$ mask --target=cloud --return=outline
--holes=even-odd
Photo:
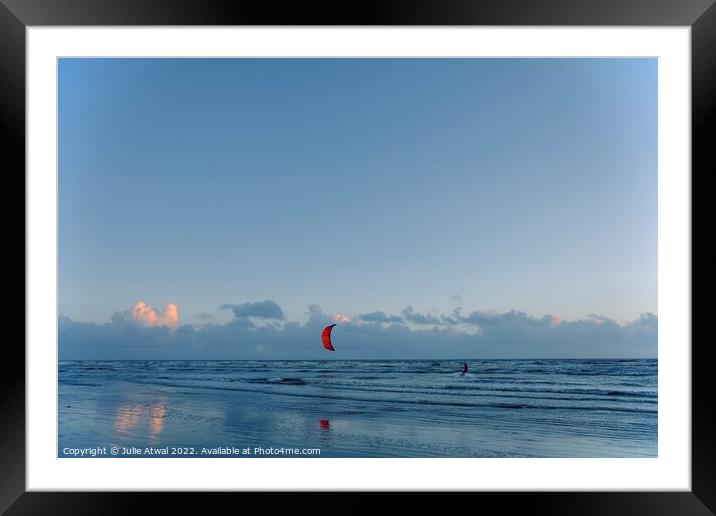
[[[171,303],[166,305],[163,313],[159,312],[141,300],[135,304],[131,311],[131,319],[136,322],[148,326],[163,326],[176,327],[179,323],[178,305]]]
[[[407,306],[402,312],[404,319],[408,321],[416,324],[427,325],[443,325],[444,323],[441,319],[432,315],[425,315],[415,312],[412,306]]]
[[[219,307],[220,310],[231,310],[236,318],[253,317],[257,318],[283,320],[284,318],[284,313],[281,307],[275,302],[271,300],[267,300],[253,303],[249,302],[240,305],[232,304],[224,304]]]
[[[460,320],[456,318],[449,316],[441,315],[441,320],[443,324],[453,326],[451,325],[456,325],[460,324]]]
[[[529,345],[539,345],[553,347],[571,345],[572,349],[592,343],[607,344],[611,346],[622,345],[634,345],[648,343],[654,344],[654,352],[658,336],[658,320],[656,315],[651,313],[640,314],[640,318],[623,325],[611,319],[602,316],[573,321],[563,321],[552,315],[536,317],[520,311],[513,310],[501,313],[494,311],[475,311],[468,315],[459,317],[461,321],[477,327],[482,340],[489,342],[499,342],[505,345],[518,345],[523,347]]]
[[[515,310],[504,312],[474,311],[464,316],[459,308],[449,315],[428,316],[417,313],[409,306],[405,311],[415,320],[427,320],[431,327],[418,323],[412,326],[399,322],[400,317],[378,312],[363,313],[357,320],[362,324],[346,324],[336,327],[333,334],[335,354],[327,357],[320,341],[321,329],[335,321],[333,316],[326,313],[317,305],[308,305],[305,321],[288,321],[274,316],[260,325],[245,314],[284,315],[281,307],[277,305],[270,310],[255,309],[272,305],[258,303],[229,305],[241,315],[224,324],[210,322],[197,325],[186,324],[173,326],[140,324],[132,318],[133,311],[114,313],[110,322],[103,324],[78,322],[62,316],[59,320],[59,346],[61,359],[294,359],[317,360],[324,359],[457,358],[605,358],[656,357],[659,320],[655,314],[645,313],[635,320],[622,324],[605,317],[565,321],[550,315],[536,316]],[[441,322],[434,325],[430,318]],[[166,311],[158,317],[168,317]]]
[[[630,322],[625,325],[625,330],[632,338],[641,342],[649,342],[654,339],[655,339],[658,334],[658,317],[652,313],[642,313],[638,319]]]
[[[351,322],[351,318],[341,313],[338,313],[334,316],[334,320],[340,323],[346,323]]]
[[[512,310],[507,312],[501,313],[491,310],[485,312],[481,311],[473,311],[470,315],[459,318],[464,322],[472,323],[481,326],[502,326],[507,325],[515,327],[525,325],[535,326],[548,325],[553,325],[556,320],[552,315],[546,315],[540,318],[536,318],[520,311]]]
[[[359,319],[366,322],[387,323],[397,323],[401,324],[405,322],[401,317],[393,315],[388,315],[381,311],[373,312],[359,315]]]
[[[453,295],[448,299],[459,307],[460,307],[463,305],[463,301],[460,295]]]
[[[316,316],[322,314],[322,312],[319,305],[313,304],[307,307],[306,315],[310,317]]]

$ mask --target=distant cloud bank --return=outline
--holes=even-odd
[[[473,311],[463,315],[461,306],[449,314],[424,314],[409,305],[398,315],[377,311],[351,316],[341,313],[327,314],[317,305],[308,305],[305,322],[287,321],[282,307],[273,300],[223,305],[219,309],[233,312],[232,320],[224,324],[216,324],[209,316],[206,323],[179,325],[179,306],[170,302],[161,313],[141,301],[129,310],[115,313],[107,324],[84,323],[61,316],[59,322],[59,351],[61,359],[290,359],[491,358],[608,358],[657,357],[658,317],[653,313],[644,313],[636,320],[623,324],[596,314],[574,321],[565,321],[551,315],[538,317],[519,311]],[[320,335],[323,326],[338,322],[333,334],[335,353],[326,352],[321,346]]]

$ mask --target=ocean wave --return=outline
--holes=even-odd
[[[493,403],[487,402],[483,403],[466,401],[429,399],[410,399],[370,397],[343,396],[338,393],[265,390],[219,385],[183,384],[176,383],[144,382],[150,384],[192,389],[228,391],[258,393],[262,394],[345,401],[353,401],[366,403],[391,404],[401,404],[435,406],[481,407],[488,408],[503,408],[504,403]],[[522,403],[519,408],[547,410],[592,411],[607,411],[641,413],[657,413],[656,409],[637,408],[612,405],[595,406],[589,405],[553,405]],[[267,378],[264,382],[251,382],[249,383],[282,384],[280,381],[269,382]]]
[[[300,378],[252,378],[247,380],[248,383],[263,384],[268,384],[291,385],[305,385],[306,381]]]

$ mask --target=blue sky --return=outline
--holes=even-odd
[[[470,314],[522,314],[556,328],[561,322],[609,321],[622,330],[657,312],[657,60],[653,59],[64,59],[59,64],[59,239],[60,311],[64,321],[116,330],[117,313],[176,339],[179,328],[225,328],[242,320],[254,325],[244,338],[251,349],[272,347],[255,336],[265,326],[306,325],[318,308],[327,319],[345,313],[355,328],[405,326],[411,332],[445,330],[460,340],[487,332]],[[177,305],[178,322],[162,312],[168,303]],[[617,356],[631,342],[611,337]],[[252,311],[255,304],[263,315],[237,315],[236,306]],[[136,314],[139,300],[151,307]],[[655,334],[648,354],[655,354]]]

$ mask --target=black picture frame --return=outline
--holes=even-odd
[[[692,182],[697,170],[703,175],[716,169],[711,152],[716,106],[716,7],[713,0],[530,0],[366,0],[349,5],[351,9],[339,10],[337,2],[289,3],[280,7],[271,2],[214,0],[0,0],[0,122],[4,130],[3,151],[5,178],[25,176],[25,28],[29,26],[196,25],[418,25],[691,26],[692,32]],[[628,492],[470,493],[480,499],[468,503],[495,501],[508,510],[523,506],[536,513],[565,514],[712,514],[716,509],[716,442],[712,420],[716,397],[711,377],[710,342],[692,342],[692,490],[688,492]],[[5,346],[6,365],[3,369],[0,407],[0,510],[12,514],[117,514],[143,512],[149,501],[162,497],[162,505],[168,512],[170,500],[189,508],[186,494],[90,493],[30,493],[25,491],[25,350],[14,342]],[[355,508],[368,508],[370,502],[357,501]],[[298,505],[314,503],[303,496]],[[261,495],[242,493],[242,497]]]

